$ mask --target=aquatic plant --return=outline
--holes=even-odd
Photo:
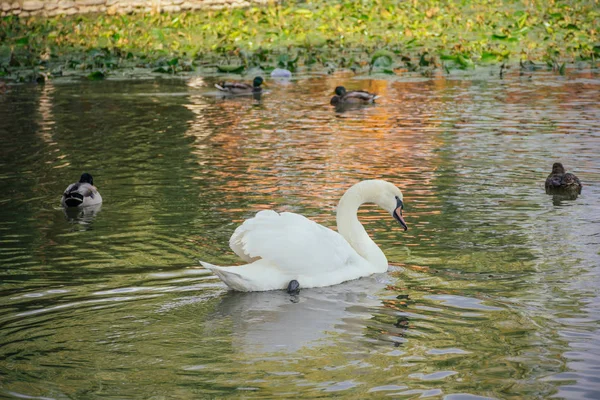
[[[547,1],[543,0],[520,1],[480,0],[410,1],[376,0],[343,3],[315,0],[311,1],[291,1],[263,7],[160,14],[63,16],[50,18],[9,16],[0,19],[0,74],[18,80],[34,79],[36,75],[31,73],[35,67],[51,78],[68,70],[97,78],[108,71],[140,68],[161,73],[177,74],[199,68],[239,74],[250,68],[259,66],[268,71],[278,66],[292,70],[299,68],[321,68],[329,72],[341,69],[394,74],[415,71],[426,74],[438,68],[444,71],[473,68],[478,65],[527,62],[543,65],[564,75],[566,63],[584,62],[593,65],[600,54],[597,28],[600,24],[600,13],[594,0]]]

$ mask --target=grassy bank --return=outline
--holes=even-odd
[[[8,17],[0,19],[0,75],[5,79],[38,80],[71,72],[76,72],[99,80],[108,74],[137,67],[165,73],[179,73],[202,68],[238,72],[258,65],[268,70],[279,65],[293,70],[300,67],[322,68],[328,71],[347,69],[368,72],[373,70],[393,74],[415,71],[426,75],[435,70],[468,69],[480,64],[499,63],[520,63],[522,68],[552,68],[562,73],[566,63],[582,62],[593,65],[600,54],[598,31],[600,24],[599,3],[592,0],[549,1],[545,0],[513,1],[488,0],[404,1],[380,0],[340,3],[323,0],[301,2],[285,1],[281,5],[259,8],[153,15],[87,15],[45,19]]]

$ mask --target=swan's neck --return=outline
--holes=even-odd
[[[357,215],[358,209],[363,203],[376,202],[375,194],[376,189],[370,181],[363,181],[350,188],[342,197],[339,202],[337,210],[337,223],[338,231],[349,243],[357,252],[361,256],[367,260],[374,268],[378,272],[383,272],[387,271],[388,265],[387,259],[384,254],[374,241],[369,236],[360,222]]]

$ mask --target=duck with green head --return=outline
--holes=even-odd
[[[347,105],[356,105],[369,104],[374,103],[379,96],[375,94],[365,91],[361,90],[348,92],[343,86],[339,86],[335,88],[335,95],[330,99],[330,104],[334,106]]]
[[[81,207],[94,206],[102,203],[102,197],[93,183],[93,178],[91,174],[87,173],[83,173],[81,176],[79,181],[68,186],[63,193],[61,200],[61,205],[66,208],[75,207]]]
[[[238,95],[249,94],[260,94],[262,91],[261,85],[264,83],[263,77],[258,76],[254,78],[252,85],[246,83],[240,82],[225,82],[225,81],[215,84],[215,87],[221,91],[231,94]]]

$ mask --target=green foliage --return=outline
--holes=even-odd
[[[87,78],[90,80],[103,80],[105,77],[105,73],[101,71],[95,71],[87,75]]]
[[[75,70],[86,76],[92,71],[111,71],[129,68],[144,68],[161,73],[177,74],[200,67],[230,73],[242,73],[249,68],[260,67],[267,71],[279,67],[295,70],[300,67],[325,69],[330,72],[338,68],[389,73],[405,70],[426,73],[443,65],[445,70],[474,68],[478,64],[490,64],[524,60],[549,63],[559,73],[565,69],[553,66],[584,60],[593,61],[599,57],[598,30],[600,17],[595,0],[567,0],[559,2],[533,0],[526,3],[516,0],[447,0],[443,1],[429,0],[412,1],[378,0],[355,2],[330,2],[326,0],[289,1],[264,7],[199,11],[173,14],[98,15],[66,16],[45,19],[6,17],[0,19],[0,73],[11,76],[23,69],[52,71]]]

